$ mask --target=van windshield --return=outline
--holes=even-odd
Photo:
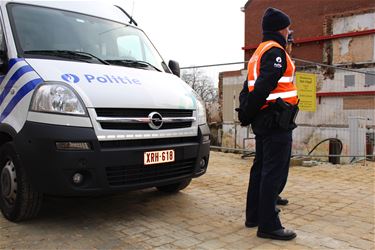
[[[143,32],[135,27],[109,20],[77,13],[55,9],[21,4],[9,4],[8,7],[12,26],[18,52],[21,57],[39,58],[43,58],[80,61],[92,63],[109,64],[153,70],[162,71],[168,71],[161,57]]]

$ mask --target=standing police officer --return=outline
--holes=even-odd
[[[248,66],[248,77],[240,96],[239,119],[244,126],[251,122],[253,132],[256,136],[256,154],[250,174],[250,179],[247,197],[246,218],[245,226],[250,227],[258,227],[257,236],[263,238],[270,238],[280,240],[291,240],[297,236],[294,232],[282,227],[276,207],[277,197],[282,186],[286,181],[288,174],[292,142],[292,130],[296,127],[294,120],[298,110],[297,106],[298,102],[297,91],[293,82],[295,66],[285,49],[290,23],[290,18],[280,10],[273,8],[268,8],[265,12],[262,23],[263,33],[263,40],[250,59]]]

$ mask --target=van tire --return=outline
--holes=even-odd
[[[15,149],[13,142],[7,142],[1,146],[0,151],[0,208],[4,217],[10,221],[17,222],[35,217],[36,217],[41,207],[43,195],[35,190],[31,185],[26,175],[25,170],[22,165],[19,157]]]
[[[179,191],[184,189],[189,186],[190,182],[191,184],[191,179],[188,179],[180,182],[167,185],[162,186],[158,186],[157,189],[162,192],[169,193],[175,193],[179,192]]]

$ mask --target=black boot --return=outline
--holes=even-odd
[[[288,204],[288,200],[286,199],[284,199],[279,196],[278,196],[276,204],[279,205],[287,205]]]
[[[266,238],[278,240],[290,240],[296,237],[297,236],[296,233],[291,230],[285,229],[284,228],[270,232],[263,232],[258,230],[257,232],[257,236],[261,238]]]
[[[249,228],[253,228],[258,226],[258,223],[256,222],[246,221],[245,224],[246,227]]]

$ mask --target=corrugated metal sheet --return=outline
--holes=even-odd
[[[228,77],[223,79],[223,106],[222,110],[223,112],[223,121],[225,122],[229,122],[238,121],[237,117],[237,113],[233,110],[239,106],[239,102],[238,98],[239,94],[242,89],[244,80],[246,79],[246,73],[248,73],[244,70],[240,76],[236,76]]]

